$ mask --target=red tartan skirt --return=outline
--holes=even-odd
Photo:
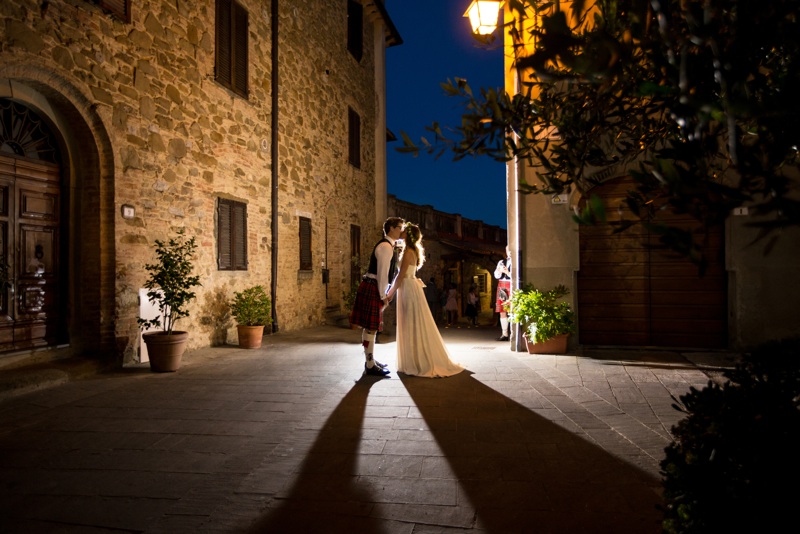
[[[354,305],[350,317],[350,323],[372,331],[383,331],[382,313],[383,303],[380,297],[378,289],[377,280],[369,278],[361,280],[358,288]]]
[[[501,299],[501,290],[504,290],[510,299],[511,287],[511,280],[498,280],[497,293],[495,312],[507,312],[503,307],[503,303],[508,299]]]

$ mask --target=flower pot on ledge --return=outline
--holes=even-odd
[[[569,334],[561,334],[540,343],[533,343],[526,334],[524,337],[529,354],[565,354],[567,351],[567,347]]]

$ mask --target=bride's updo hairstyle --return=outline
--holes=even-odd
[[[420,229],[416,224],[407,222],[405,226],[406,235],[405,244],[406,249],[409,247],[413,248],[417,257],[417,269],[419,269],[423,264],[425,260],[424,248],[422,244],[422,235]]]

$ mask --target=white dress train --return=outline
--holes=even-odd
[[[423,290],[424,283],[414,275],[413,269],[409,269],[397,290],[397,371],[405,374],[423,377],[445,377],[457,374],[464,370],[464,367],[451,361],[446,347],[429,309]]]

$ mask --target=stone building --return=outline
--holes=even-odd
[[[2,296],[0,351],[3,355],[43,347],[79,354],[98,353],[117,364],[138,360],[140,340],[137,318],[149,305],[139,297],[156,239],[167,239],[182,229],[199,243],[194,272],[203,282],[180,329],[190,331],[189,349],[236,340],[227,304],[234,291],[258,284],[270,288],[276,329],[291,330],[323,323],[326,306],[338,304],[351,276],[351,252],[373,238],[386,216],[385,48],[402,42],[381,0],[48,0],[4,0],[0,7],[0,236],[9,284]]]
[[[768,341],[798,336],[800,325],[795,308],[800,296],[800,285],[793,283],[800,269],[800,228],[782,228],[775,241],[759,239],[760,228],[753,223],[767,221],[744,206],[733,211],[724,223],[710,229],[706,247],[709,263],[703,277],[688,259],[658,247],[658,236],[644,229],[613,234],[609,227],[578,226],[572,222],[572,214],[583,207],[590,194],[602,199],[611,222],[621,212],[639,162],[631,162],[612,169],[599,170],[589,178],[594,185],[585,196],[575,189],[565,195],[522,194],[519,183],[539,184],[537,169],[521,159],[508,161],[507,184],[507,206],[509,243],[516,264],[514,285],[518,288],[529,282],[544,290],[563,283],[571,291],[569,298],[578,315],[577,334],[569,339],[572,346],[593,345],[746,350]],[[527,31],[514,36],[504,30],[506,90],[509,94],[523,94],[512,58],[523,49],[530,54],[536,47]],[[695,228],[690,216],[664,211],[671,226],[686,229]],[[792,184],[787,198],[798,198],[798,168],[784,170]],[[519,22],[507,2],[501,10],[507,28]],[[511,343],[518,350],[525,350],[525,345],[518,335]]]

